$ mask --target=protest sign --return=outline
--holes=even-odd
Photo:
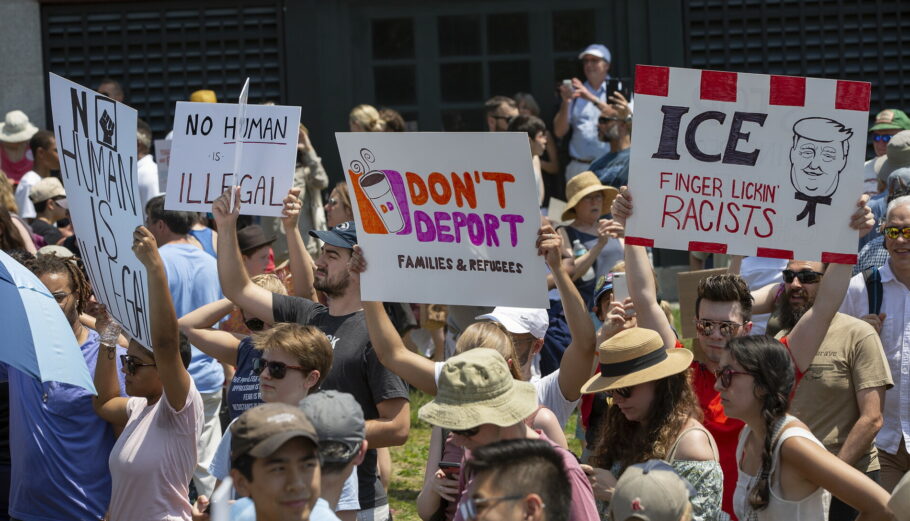
[[[639,65],[636,70],[635,108],[629,185],[637,210],[627,224],[626,243],[684,250],[845,263],[856,263],[857,234],[848,232],[849,217],[862,190],[862,175],[871,84],[850,81],[723,72]]]
[[[170,158],[171,145],[172,141],[168,139],[160,139],[154,141],[155,149],[155,159],[158,166],[159,190],[161,193],[165,192],[167,185],[167,176]]]
[[[348,187],[358,226],[358,242],[363,246],[369,269],[361,276],[361,295],[364,300],[486,306],[547,307],[546,267],[535,246],[541,216],[526,133],[335,133],[343,166],[347,167]]]
[[[235,185],[240,186],[241,210],[243,214],[277,217],[281,215],[282,202],[292,185],[296,159],[300,107],[253,105],[247,105],[243,117],[238,117],[238,104],[224,104],[177,102],[167,185],[165,209],[209,212],[213,201],[227,189]],[[242,148],[242,156],[235,167],[235,162],[238,146]],[[238,172],[236,181],[233,172]]]
[[[54,130],[70,215],[81,257],[96,297],[131,337],[150,349],[147,271],[131,250],[135,228],[144,224],[144,209],[139,198],[137,165],[137,111],[85,87],[50,73],[50,90]]]

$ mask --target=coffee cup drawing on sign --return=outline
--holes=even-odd
[[[405,225],[401,210],[393,193],[391,185],[385,173],[375,169],[367,172],[359,177],[357,181],[383,223],[388,233],[396,233],[402,230]],[[357,173],[366,171],[366,165],[375,161],[372,152],[365,148],[360,150],[363,162],[355,160],[351,164],[351,170]]]

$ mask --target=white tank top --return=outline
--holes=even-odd
[[[828,517],[828,509],[831,497],[829,492],[820,487],[803,499],[796,501],[784,500],[781,495],[778,471],[780,459],[780,447],[785,440],[791,437],[802,437],[810,440],[824,449],[823,444],[813,436],[811,432],[799,427],[790,428],[780,433],[773,447],[769,505],[763,510],[756,512],[752,510],[748,500],[751,489],[757,478],[744,472],[740,466],[745,442],[751,429],[746,425],[740,433],[736,454],[738,477],[733,500],[734,512],[740,521],[776,521],[780,520],[799,521],[825,521]],[[783,423],[778,427],[777,432],[796,419],[788,414]]]

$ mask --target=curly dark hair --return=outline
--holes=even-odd
[[[772,438],[779,421],[784,418],[789,407],[790,395],[795,385],[795,373],[789,353],[782,343],[772,337],[763,335],[735,337],[728,342],[727,349],[732,357],[754,380],[754,397],[762,403],[762,418],[764,422],[766,435],[763,444],[762,463],[759,477],[749,494],[749,502],[753,510],[758,511],[765,509],[768,505],[770,492],[770,476],[773,460]]]
[[[694,393],[690,380],[690,371],[686,370],[680,373],[655,381],[654,398],[650,407],[646,422],[636,422],[628,420],[616,405],[609,407],[600,437],[591,460],[593,466],[609,469],[617,461],[624,468],[632,464],[644,462],[651,459],[665,459],[669,451],[686,422],[690,417],[700,421],[703,415]]]
[[[66,274],[69,279],[69,285],[76,298],[76,310],[79,314],[83,313],[92,293],[92,289],[90,284],[83,272],[77,266],[75,257],[65,259],[54,254],[39,254],[32,259],[27,266],[35,275],[39,277],[45,274]]]

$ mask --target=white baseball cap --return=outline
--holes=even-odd
[[[534,337],[538,339],[544,338],[549,324],[549,318],[546,310],[533,308],[523,308],[498,306],[490,313],[474,317],[478,320],[491,320],[500,323],[512,334],[524,334],[529,333]]]

